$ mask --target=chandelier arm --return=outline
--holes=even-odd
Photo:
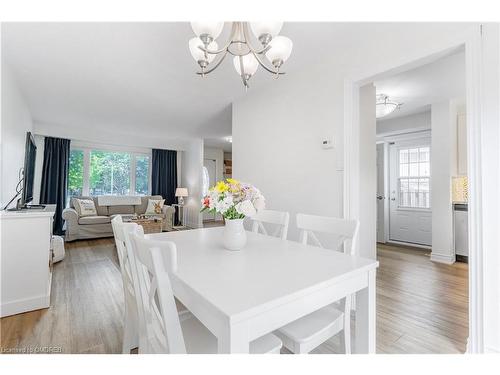
[[[203,72],[196,72],[197,75],[204,75],[208,74],[212,72],[222,63],[226,56],[228,52],[227,49],[222,55],[222,56],[218,62],[211,68],[210,69]]]
[[[209,54],[218,54],[224,51],[226,51],[232,42],[234,37],[236,33],[236,22],[232,22],[232,27],[231,32],[229,38],[227,42],[223,47],[218,50],[214,51],[212,51],[208,49],[203,46],[198,46],[199,49]]]
[[[258,62],[260,66],[261,66],[267,71],[272,74],[276,74],[281,75],[287,74],[285,72],[281,72],[278,70],[273,70],[273,69],[266,66],[266,65],[262,60],[260,56],[255,53],[256,52],[251,51],[251,52],[254,56]]]

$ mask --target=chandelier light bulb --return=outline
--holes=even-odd
[[[195,34],[204,42],[210,43],[211,41],[215,39],[221,34],[224,24],[224,22],[191,22],[191,26]]]
[[[246,55],[241,57],[242,59],[244,74],[246,76],[251,76],[257,71],[259,64],[257,60],[253,54],[248,54]],[[237,72],[241,77],[242,74],[240,64],[240,58],[239,56],[235,56],[233,60],[234,66]]]
[[[254,35],[260,40],[262,44],[266,45],[275,37],[279,34],[283,25],[283,22],[251,22],[250,26]]]
[[[269,44],[270,48],[266,53],[266,56],[273,65],[278,68],[290,57],[293,46],[293,42],[289,38],[282,36],[278,36],[273,38]]]
[[[189,49],[194,60],[198,63],[203,62],[207,65],[215,59],[216,55],[207,53],[205,57],[205,52],[198,47],[204,47],[203,43],[197,36],[189,40]],[[207,48],[213,51],[217,50],[218,46],[216,41],[212,41]]]

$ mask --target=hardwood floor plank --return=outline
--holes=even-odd
[[[123,327],[123,290],[114,241],[110,239],[76,241],[66,244],[66,259],[54,266],[51,302],[51,308],[2,318],[0,322],[0,347],[4,349],[47,346],[60,347],[63,353],[120,353]],[[431,262],[428,255],[430,251],[378,244],[379,268],[377,272],[377,353],[464,353],[468,329],[468,266],[464,263],[457,263],[451,266]],[[342,353],[343,349],[337,336],[315,349],[312,353]],[[352,332],[355,328],[353,313]]]

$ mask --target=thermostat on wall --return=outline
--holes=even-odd
[[[332,138],[322,139],[322,148],[325,149],[330,149],[334,148],[334,143]]]

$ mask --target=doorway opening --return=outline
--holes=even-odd
[[[479,238],[475,222],[479,215],[475,192],[468,196],[471,209],[469,218],[455,214],[460,208],[455,198],[464,192],[468,180],[460,172],[458,165],[468,166],[469,183],[477,187],[479,183],[477,170],[479,118],[479,60],[478,51],[479,35],[474,34],[465,43],[387,71],[355,80],[347,80],[345,87],[345,158],[344,215],[350,218],[359,218],[361,225],[359,250],[361,255],[378,257],[382,264],[394,264],[406,258],[399,269],[386,276],[379,272],[378,289],[384,297],[379,297],[379,313],[387,319],[388,327],[401,326],[403,333],[395,340],[407,340],[408,347],[418,341],[425,347],[428,342],[441,343],[431,352],[480,352],[480,320],[476,318],[482,288],[478,276],[481,267],[474,260],[480,257]],[[404,131],[391,128],[390,116],[385,120],[386,129],[382,132],[376,118],[376,101],[384,82],[414,70],[418,70],[460,53],[465,77],[461,83],[466,86],[464,97],[453,97],[427,104],[431,123],[425,128],[413,124]],[[466,248],[470,264],[456,262],[456,243],[468,238],[474,239]],[[396,227],[391,231],[391,200],[401,215],[405,210],[418,211],[414,216],[396,217]],[[454,295],[457,280],[453,277],[448,280],[443,276],[460,274],[462,291]],[[439,288],[432,290],[424,287],[430,279]],[[403,116],[404,103],[392,120]],[[446,305],[460,306],[458,315]],[[406,293],[411,299],[405,302],[397,298]],[[393,161],[393,179],[391,191],[391,153]],[[439,327],[434,323],[436,316],[443,320]],[[383,311],[381,299],[385,300],[388,311]],[[422,264],[428,266],[432,273],[427,275]],[[458,238],[455,227],[458,223],[461,227]],[[448,124],[440,127],[431,125],[439,122]],[[430,226],[425,215],[426,209],[430,215]],[[405,224],[409,228],[411,233],[403,233]],[[460,142],[466,145],[459,153]],[[430,229],[430,246],[429,237],[424,228]],[[446,218],[437,215],[446,212]],[[449,267],[459,267],[458,272]],[[440,226],[446,219],[446,227]],[[431,167],[427,175],[428,162]],[[413,326],[409,321],[415,319]]]

